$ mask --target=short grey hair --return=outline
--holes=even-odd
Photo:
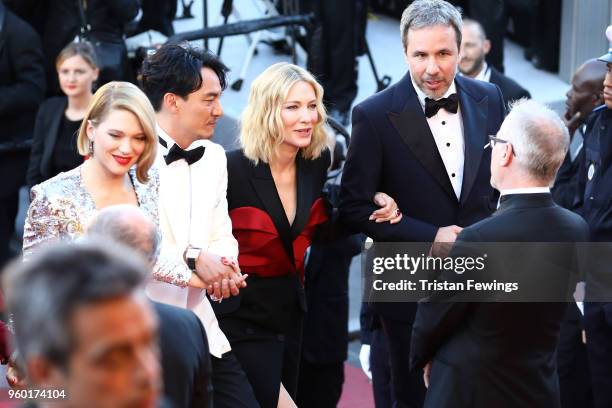
[[[551,185],[554,181],[557,173],[567,153],[570,139],[567,128],[557,113],[540,103],[526,99],[521,99],[509,105],[511,110],[502,126],[504,138],[511,142],[516,155],[516,159],[520,166],[533,178]]]
[[[95,218],[87,231],[89,235],[113,240],[122,244],[142,254],[147,261],[154,263],[157,259],[160,247],[160,236],[158,228],[153,222],[139,207],[125,204],[126,205],[116,205],[104,208]]]
[[[15,262],[8,267],[4,274],[4,283],[8,308],[13,320],[14,339],[22,360],[20,363],[35,355],[45,358],[63,370],[67,370],[69,359],[75,345],[75,340],[71,324],[72,315],[80,307],[126,296],[140,295],[144,298],[143,283],[147,274],[147,269],[140,257],[128,249],[109,242],[87,239],[78,241],[55,243],[43,248],[26,262]]]
[[[444,0],[415,0],[403,12],[400,23],[400,30],[403,47],[407,50],[407,36],[409,29],[418,29],[440,25],[453,27],[456,35],[458,50],[460,47],[462,36],[461,32],[462,28],[462,18],[460,12],[456,7]]]

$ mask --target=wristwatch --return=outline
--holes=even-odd
[[[185,260],[187,265],[189,269],[195,272],[196,268],[196,262],[198,258],[201,251],[201,248],[190,246],[188,246],[185,253]]]

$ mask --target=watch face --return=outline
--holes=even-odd
[[[186,257],[187,265],[192,271],[195,271],[196,267],[196,261],[201,251],[201,249],[192,247],[187,249],[186,253]]]
[[[186,256],[187,258],[191,258],[194,259],[198,257],[200,252],[200,249],[196,248],[189,248],[187,251]]]

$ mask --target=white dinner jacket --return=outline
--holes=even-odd
[[[232,234],[231,220],[228,215],[226,194],[227,186],[227,167],[224,149],[219,145],[207,140],[200,140],[193,143],[187,150],[203,145],[205,149],[203,157],[198,161],[190,166],[182,159],[166,165],[164,156],[175,142],[158,126],[158,135],[167,142],[167,147],[159,146],[155,164],[160,172],[159,223],[162,237],[160,258],[173,259],[175,268],[182,268],[177,272],[188,278],[191,274],[183,259],[183,254],[188,245],[194,246],[221,256],[238,258],[238,244]],[[231,349],[229,342],[219,327],[216,317],[204,290],[180,286],[160,281],[150,281],[147,286],[147,294],[154,300],[192,310],[202,321],[208,338],[210,353],[217,358]]]

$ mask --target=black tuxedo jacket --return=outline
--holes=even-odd
[[[497,85],[500,89],[507,107],[510,102],[523,98],[532,98],[529,92],[518,84],[517,82],[501,73],[491,66],[490,68],[491,74],[489,79],[490,83]]]
[[[61,97],[53,97],[46,100],[40,107],[37,114],[35,123],[32,148],[28,170],[26,179],[27,185],[31,187],[44,181],[53,176],[52,172],[53,170],[51,161],[62,119],[67,106],[67,98],[63,96]]]
[[[432,360],[432,368],[425,406],[438,408],[521,407],[560,407],[555,351],[559,338],[560,324],[567,309],[567,303],[419,303],[413,327],[411,346],[411,369],[419,369]],[[588,226],[581,217],[555,204],[550,194],[503,195],[499,210],[491,217],[463,230],[456,242],[583,242],[588,240]],[[555,278],[567,289],[570,285],[571,272],[577,268],[577,260],[575,251],[560,251],[550,248],[551,254],[539,255],[566,272],[563,277]],[[521,268],[519,263],[513,270],[534,271],[528,266]],[[522,262],[535,262],[532,258],[526,257]]]
[[[354,107],[352,135],[342,180],[340,203],[340,217],[349,226],[377,241],[400,242],[432,242],[439,228],[455,224],[464,227],[487,217],[491,212],[496,198],[490,183],[490,150],[482,148],[488,143],[488,135],[496,134],[505,115],[505,108],[499,88],[488,83],[459,76],[455,79],[464,129],[465,156],[463,181],[460,200],[457,199],[409,75],[408,73],[399,82]],[[398,224],[376,223],[367,219],[376,208],[372,198],[377,191],[385,192],[395,199],[405,217]],[[384,317],[400,321],[412,322],[414,316],[415,304],[381,303],[376,305],[377,312]]]
[[[164,395],[173,407],[186,407],[201,408],[212,407],[212,387],[210,382],[212,371],[207,337],[201,321],[194,313],[188,310],[156,302],[152,302],[159,319],[159,334],[164,385]]]
[[[247,210],[250,220],[248,228],[257,236],[256,240],[280,240],[281,245],[273,260],[269,259],[264,260],[272,266],[280,264],[290,266],[295,265],[294,260],[298,255],[294,253],[294,245],[309,222],[313,203],[321,196],[330,160],[330,153],[326,149],[319,158],[314,160],[303,159],[300,155],[296,158],[297,188],[297,204],[296,213],[293,223],[289,224],[281,202],[268,164],[261,161],[256,165],[243,155],[242,149],[227,153],[228,183],[227,196],[229,213],[232,220],[235,236],[237,224],[234,218],[235,210]],[[249,267],[247,263],[239,259],[242,272],[250,274],[247,282],[248,286],[240,291],[239,295],[226,299],[221,303],[212,302],[223,331],[234,339],[239,334],[242,338],[245,334],[243,324],[247,322],[275,333],[284,333],[299,320],[306,309],[304,288],[299,274],[291,267],[282,272],[282,276],[264,277]],[[237,236],[241,257],[245,249],[241,238]],[[264,228],[258,226],[269,225],[270,219],[274,228],[265,228],[264,235],[259,234]],[[265,257],[263,253],[259,252],[252,257]]]

